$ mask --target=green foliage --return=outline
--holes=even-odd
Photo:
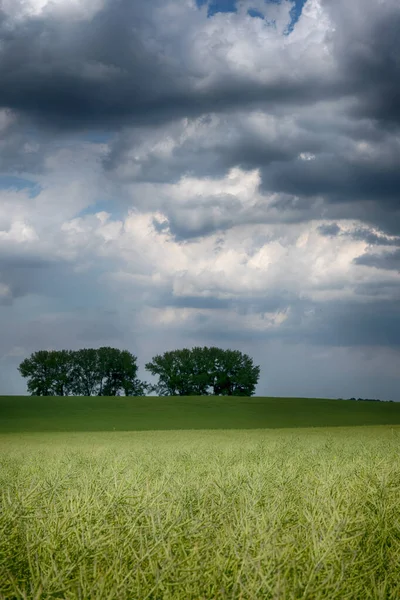
[[[19,366],[19,371],[24,378],[29,378],[27,387],[31,395],[52,396],[66,396],[71,392],[72,386],[72,377],[73,361],[71,351],[61,350],[63,351],[39,351],[32,354],[30,358],[25,359]]]
[[[159,379],[158,383],[153,388],[159,395],[172,396],[178,395],[183,396],[197,395],[195,391],[196,379],[196,374],[193,369],[193,361],[191,355],[191,351],[187,349],[166,352],[162,355],[158,355],[153,358],[151,363],[146,364],[146,368],[153,375],[158,375]]]
[[[98,350],[94,349],[82,349],[74,352],[74,359],[75,357],[72,375],[72,393],[75,395],[80,395],[89,396],[96,395],[99,377],[98,360]]]
[[[238,351],[226,350],[222,350],[214,347],[206,350],[209,356],[211,383],[214,395],[253,396],[259,378],[260,370],[259,366],[254,366],[252,360],[249,356]]]
[[[34,353],[20,364],[19,369],[22,376],[28,379],[28,391],[37,396],[62,396],[75,395],[90,396],[94,395],[103,396],[116,396],[123,392],[127,395],[137,396],[146,393],[148,385],[136,378],[138,368],[135,356],[128,352],[108,347],[102,347],[98,349],[83,349],[76,351],[39,351]]]
[[[153,389],[160,395],[175,396],[206,395],[253,396],[259,378],[260,368],[253,365],[253,361],[249,356],[238,351],[225,350],[214,347],[196,347],[191,350],[185,349],[170,351],[152,358],[152,362],[146,363],[146,369],[154,376],[158,376],[158,382]]]
[[[98,349],[82,349],[75,351],[37,351],[19,365],[19,370],[22,376],[28,379],[27,387],[31,395],[44,396],[119,396],[122,392],[127,396],[141,396],[152,390],[163,396],[203,396],[208,395],[221,396],[253,396],[259,378],[260,368],[253,365],[252,359],[239,351],[225,350],[214,347],[197,347],[172,351],[156,356],[146,365],[146,369],[159,378],[157,384],[152,386],[137,379],[137,358],[127,351],[108,347],[102,347]]]

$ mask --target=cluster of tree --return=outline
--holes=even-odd
[[[179,395],[183,396],[196,395],[213,395],[250,396],[254,394],[260,372],[260,367],[254,366],[253,361],[249,356],[238,351],[224,350],[214,347],[196,347],[191,350],[187,349],[177,350],[155,356],[150,363],[146,363],[146,368],[151,374],[160,377],[158,382],[153,389],[160,395]]]
[[[28,379],[27,388],[32,395],[49,396],[67,396],[72,395],[93,396],[107,396],[120,395],[122,391],[127,395],[137,396],[146,394],[147,385],[136,378],[138,368],[135,356],[128,352],[108,347],[102,347],[98,349],[83,349],[76,351],[65,350],[57,351],[37,351],[19,365],[18,370],[23,377]]]
[[[357,398],[353,397],[348,400],[353,401],[366,401],[377,402],[381,402],[381,400],[379,399],[375,399],[361,398],[355,399]]]
[[[31,395],[50,396],[120,396],[142,396],[154,391],[159,395],[224,395],[247,396],[253,395],[259,378],[260,368],[254,365],[250,357],[238,351],[207,347],[177,350],[155,356],[145,367],[152,375],[158,376],[158,382],[152,385],[137,378],[137,358],[128,351],[107,347],[96,349],[83,349],[76,351],[65,350],[57,351],[39,351],[34,353],[17,367],[21,375],[28,380],[27,387]]]
[[[385,402],[379,399],[360,398],[358,398],[352,397],[352,398],[347,399],[350,401],[361,401],[378,402]],[[393,402],[395,401],[391,400],[390,400],[386,402]]]

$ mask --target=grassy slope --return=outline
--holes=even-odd
[[[201,429],[248,429],[339,426],[386,425],[400,424],[400,403],[366,402],[295,398],[275,398],[167,397],[128,398],[124,397],[72,397],[62,398],[58,397],[0,396],[0,432],[81,431],[127,431]]]

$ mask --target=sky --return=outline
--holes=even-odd
[[[262,370],[256,395],[341,398],[358,397],[400,401],[400,11],[399,0],[209,0],[0,0],[0,394],[28,393],[16,367],[34,351],[106,347],[126,349],[138,357],[139,376],[151,381],[143,366],[155,355],[178,348],[207,345],[240,350],[250,355]]]

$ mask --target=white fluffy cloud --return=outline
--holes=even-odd
[[[16,19],[24,19],[32,17],[50,14],[59,18],[84,18],[89,19],[101,9],[104,4],[104,0],[3,0],[1,8],[8,15]]]

